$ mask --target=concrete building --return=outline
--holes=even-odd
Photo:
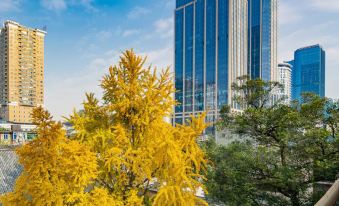
[[[292,90],[291,86],[292,82],[292,65],[291,65],[287,63],[282,63],[278,65],[279,83],[281,84],[283,88],[279,90],[279,96],[284,98],[284,103],[286,104],[290,104],[291,100],[291,94]]]
[[[325,97],[325,52],[323,48],[319,45],[311,45],[313,46],[304,47],[299,49],[295,51],[294,56],[294,60],[290,61],[293,65],[292,76],[292,100],[301,100],[302,94],[306,92],[310,92],[318,95],[321,97]]]
[[[175,107],[175,112],[174,123],[182,124],[193,115],[206,111],[208,111],[206,122],[213,122],[217,120],[219,111],[223,105],[230,105],[234,109],[238,109],[236,104],[232,100],[233,93],[231,87],[232,83],[240,76],[247,75],[248,51],[247,52],[248,28],[248,0],[177,0],[175,12],[175,85],[176,91],[175,98],[180,104]],[[215,129],[214,127],[207,128],[207,133],[214,133]]]
[[[15,123],[31,123],[31,118],[30,116],[33,108],[44,104],[44,38],[47,32],[37,29],[32,29],[21,25],[13,21],[6,21],[3,27],[0,31],[0,102],[1,106],[0,113],[0,118],[7,121]]]
[[[278,15],[278,0],[249,0],[248,3],[248,17],[249,15],[248,26],[248,72],[252,79],[260,78],[266,81],[278,81],[279,75],[277,69],[277,37],[278,23],[277,19]]]
[[[34,139],[37,135],[35,129],[36,129],[36,125],[30,124],[20,124],[4,122],[0,122],[0,145],[19,145],[24,144]]]

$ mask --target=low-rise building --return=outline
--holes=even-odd
[[[0,144],[9,145],[16,145],[23,144],[34,139],[37,135],[35,129],[36,129],[36,125],[30,124],[23,124],[11,123],[3,121],[4,122],[0,122]]]

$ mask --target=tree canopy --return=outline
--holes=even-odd
[[[14,205],[36,206],[89,205],[92,201],[105,203],[107,205],[113,202],[113,199],[103,190],[93,185],[92,181],[98,174],[96,163],[96,157],[95,153],[91,152],[87,146],[75,141],[66,139],[61,124],[54,121],[48,112],[39,107],[33,111],[33,120],[37,127],[38,138],[16,150],[20,163],[23,167],[23,172],[17,180],[14,191],[6,194],[0,198],[0,202],[5,206],[16,206]],[[91,191],[85,189],[92,184]]]
[[[236,95],[235,100],[244,107],[243,113],[233,113],[227,106],[221,110],[221,119],[218,125],[220,129],[227,129],[233,133],[239,135],[243,138],[226,146],[218,146],[211,144],[208,148],[209,156],[214,163],[209,171],[207,184],[211,198],[223,201],[230,205],[247,205],[291,205],[295,206],[312,204],[312,194],[308,191],[317,181],[334,180],[339,168],[338,113],[338,102],[332,102],[325,98],[319,97],[313,94],[304,94],[302,102],[294,102],[290,105],[283,104],[278,99],[273,103],[271,94],[279,84],[272,82],[266,82],[260,79],[252,80],[242,77],[239,82],[233,85]],[[221,197],[217,190],[225,191]]]
[[[92,152],[97,153],[98,176],[95,180],[96,184],[103,186],[113,197],[121,197],[124,203],[129,202],[132,198],[136,206],[150,201],[154,205],[194,205],[199,202],[205,204],[203,200],[196,197],[195,193],[199,187],[203,187],[200,180],[204,177],[200,175],[206,164],[204,153],[200,148],[196,141],[206,126],[203,115],[197,118],[192,117],[190,124],[174,127],[163,119],[167,116],[170,116],[175,102],[172,97],[174,90],[171,76],[168,69],[163,72],[158,77],[156,69],[144,66],[146,59],[136,55],[132,49],[123,53],[118,65],[109,68],[109,72],[100,83],[103,91],[102,105],[92,94],[87,94],[87,99],[84,103],[84,110],[80,113],[75,112],[70,118],[70,122],[74,125],[76,132],[75,139],[90,147]],[[158,192],[150,199],[148,194],[152,191]]]
[[[92,93],[86,95],[87,99],[83,103],[84,109],[80,112],[74,112],[68,120],[74,126],[75,134],[69,140],[65,136],[61,124],[53,121],[49,113],[40,108],[34,111],[33,118],[38,127],[38,137],[34,140],[16,151],[24,170],[17,181],[14,192],[3,195],[0,200],[4,206],[21,205],[54,205],[86,205],[117,206],[128,205],[132,206],[143,205],[208,205],[205,201],[195,196],[198,189],[204,188],[202,172],[206,167],[206,161],[205,154],[197,143],[197,139],[206,127],[203,114],[192,118],[187,124],[174,127],[164,119],[171,115],[172,109],[176,103],[173,99],[172,95],[174,91],[171,75],[168,68],[158,76],[155,68],[145,66],[146,59],[136,55],[131,49],[123,53],[118,64],[109,68],[109,73],[102,78],[101,85],[103,96],[101,100],[97,99]]]

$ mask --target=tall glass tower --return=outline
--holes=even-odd
[[[307,92],[311,92],[323,97],[325,96],[325,52],[320,45],[315,45],[307,47],[301,48],[295,51],[294,56],[293,66],[292,73],[292,100],[300,100],[303,93]]]
[[[248,15],[247,17],[248,7],[247,0],[177,0],[175,12],[175,85],[176,89],[175,98],[179,103],[175,108],[175,115],[174,122],[182,124],[189,116],[208,110],[207,121],[212,122],[216,120],[219,111],[222,106],[228,104],[236,109],[236,105],[231,100],[232,95],[231,84],[235,81],[237,77],[247,74],[247,62]]]
[[[278,80],[277,63],[277,28],[278,24],[277,22],[278,0],[248,0],[248,13],[249,17],[248,26],[248,72],[252,79],[260,78],[267,81],[271,80],[276,81]]]

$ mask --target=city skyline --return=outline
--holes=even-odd
[[[100,93],[99,82],[102,75],[106,72],[109,65],[116,63],[118,53],[127,48],[134,48],[138,53],[149,54],[149,63],[162,67],[169,65],[173,67],[173,11],[175,6],[174,2],[166,1],[117,1],[113,4],[105,3],[99,3],[95,1],[64,1],[60,0],[48,1],[37,1],[31,5],[29,1],[11,1],[5,0],[0,3],[0,22],[9,19],[16,21],[24,25],[35,28],[41,28],[47,24],[48,35],[46,39],[46,56],[45,60],[46,80],[46,106],[59,120],[61,115],[69,115],[73,108],[79,108],[84,96],[84,91]],[[339,5],[337,1],[330,0],[324,1],[301,1],[295,4],[293,0],[279,1],[279,50],[278,54],[280,62],[292,59],[293,53],[298,48],[320,43],[327,53],[326,80],[326,95],[333,98],[339,98],[339,94],[335,90],[338,85],[335,79],[339,74],[339,41],[336,37],[339,33],[335,18],[339,16]],[[37,9],[38,10],[27,18],[27,14]],[[85,21],[81,18],[86,15],[90,18]]]

